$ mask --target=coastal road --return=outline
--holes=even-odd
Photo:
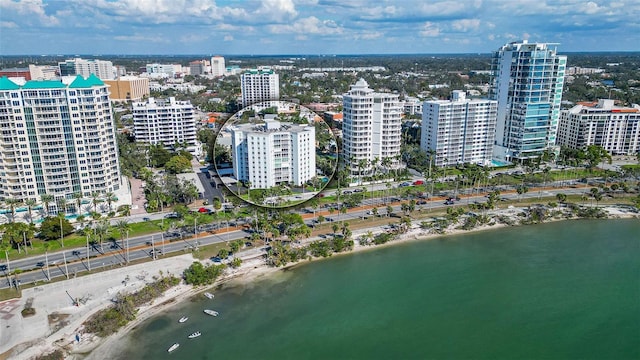
[[[193,231],[189,234],[181,234],[175,231],[148,235],[131,238],[126,241],[104,242],[102,246],[98,244],[79,248],[69,249],[45,255],[41,255],[13,261],[9,263],[11,271],[18,269],[22,272],[18,277],[23,284],[36,281],[46,281],[50,277],[71,276],[77,272],[104,267],[125,266],[127,257],[127,247],[130,261],[143,258],[152,258],[151,250],[155,249],[165,254],[172,252],[181,251],[194,247],[250,237],[250,233],[239,228],[224,228],[218,229],[210,228],[211,231],[220,232],[215,234],[203,233],[198,234],[198,238],[181,239],[192,235]],[[322,214],[329,222],[334,221],[362,219],[370,216],[371,207],[378,207],[378,212],[381,216],[386,214],[386,206],[380,198],[368,199],[363,201],[363,205],[344,214],[337,211],[330,215],[324,208],[317,209],[314,217],[312,208],[300,210],[307,224],[312,226],[316,224],[317,217]],[[588,192],[589,186],[570,188],[547,190],[534,190],[521,195],[511,192],[502,193],[500,197],[506,200],[529,199],[544,197],[551,197],[560,192],[570,195]],[[425,204],[417,205],[417,209],[429,210],[447,207],[441,198],[428,200]],[[483,194],[462,197],[455,205],[466,205],[477,202],[481,203],[487,200]],[[0,276],[4,277],[6,281],[0,282],[0,288],[7,288],[11,283],[8,276],[9,266],[0,271]],[[397,201],[393,207],[395,213],[400,213],[401,205]],[[154,217],[162,217],[161,214]],[[87,263],[87,253],[89,258]],[[216,225],[207,225],[212,227]]]
[[[79,272],[102,268],[122,266],[126,265],[127,253],[127,244],[119,241],[115,243],[104,243],[103,250],[99,246],[71,249],[50,254],[46,256],[37,256],[11,262],[11,271],[19,269],[23,272],[16,277],[24,284],[67,276],[72,277]],[[143,236],[129,239],[128,246],[128,253],[129,261],[146,258],[153,259],[152,250],[157,251],[157,257],[174,252],[189,251],[200,246],[246,238],[250,234],[243,230],[237,230],[229,229],[232,231],[186,239],[176,239],[172,241],[166,240],[163,245],[159,236],[155,235]],[[4,279],[0,284],[0,288],[7,288],[13,282],[14,276],[9,279],[8,270],[3,270],[0,274]],[[87,252],[90,258],[87,262]]]

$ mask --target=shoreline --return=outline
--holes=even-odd
[[[12,355],[19,359],[32,359],[39,355],[51,352],[59,349],[63,351],[66,359],[92,359],[113,358],[119,348],[118,343],[123,342],[126,335],[138,327],[142,322],[171,308],[209,289],[216,288],[233,281],[240,281],[246,284],[279,271],[288,271],[312,261],[322,260],[322,257],[302,260],[279,267],[268,266],[260,253],[251,254],[249,250],[240,267],[236,269],[231,268],[211,285],[195,287],[182,283],[170,289],[151,303],[139,308],[136,318],[112,335],[102,338],[92,334],[83,334],[79,343],[75,342],[74,335],[82,331],[82,323],[96,312],[111,305],[109,301],[93,307],[80,318],[56,331],[33,340],[27,340],[17,344],[0,355],[0,360]],[[399,235],[397,239],[378,245],[360,245],[357,240],[360,234],[365,233],[372,228],[354,230],[353,237],[355,243],[352,250],[332,254],[328,257],[346,255],[416,241],[421,241],[458,235],[523,225],[518,223],[511,225],[496,222],[492,224],[485,224],[469,230],[457,229],[458,223],[450,225],[443,234],[433,233],[428,230],[424,230],[415,224],[405,233]],[[612,206],[604,208],[608,215],[605,219],[638,218],[638,213],[630,213],[620,206]],[[512,219],[517,219],[516,214],[522,212],[524,208],[502,209],[498,212]],[[195,259],[189,254],[181,255],[183,268],[188,267]],[[548,218],[543,223],[571,220],[579,220],[584,218],[565,218]],[[160,260],[172,263],[172,258]],[[128,273],[135,273],[136,269],[129,269]],[[316,239],[307,239],[304,243],[310,242]],[[108,273],[122,269],[106,271]],[[11,354],[16,349],[18,354]],[[26,348],[20,352],[20,347]],[[69,310],[62,307],[60,310]]]

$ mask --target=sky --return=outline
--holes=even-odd
[[[196,54],[223,55],[332,54],[488,53],[509,42],[522,40],[559,43],[558,52],[593,51],[640,51],[640,0],[374,0],[0,0],[0,55],[115,54],[148,54],[187,55]]]

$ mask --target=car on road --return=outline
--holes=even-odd
[[[173,212],[173,213],[166,214],[165,217],[166,218],[178,218],[181,216],[177,213]]]
[[[198,211],[200,213],[204,213],[209,214],[213,213],[213,210],[203,207],[199,208]]]
[[[354,188],[353,193],[360,193],[364,191],[363,189],[355,189]]]
[[[316,196],[319,198],[322,198],[326,196],[324,195],[326,194],[320,193]]]
[[[45,263],[41,261],[39,262],[37,262],[36,265],[38,267],[44,267],[45,265]]]
[[[72,255],[75,256],[80,256],[80,251],[78,250],[74,250],[73,252],[72,250]]]
[[[328,222],[332,222],[335,220],[333,218],[327,217],[326,220]]]
[[[400,184],[399,183],[398,187],[406,187],[411,186],[411,183],[409,182],[404,182]]]
[[[419,205],[423,205],[427,204],[427,201],[425,200],[420,200],[415,204]]]
[[[0,265],[0,271],[6,271],[7,269],[7,265]]]
[[[443,203],[446,205],[450,205],[454,204],[454,201],[448,199]]]
[[[424,181],[422,180],[417,180],[413,182],[413,185],[423,185],[424,183]]]
[[[148,217],[143,217],[143,221],[149,221],[152,220]]]
[[[353,191],[347,190],[342,193],[345,195],[352,194]]]

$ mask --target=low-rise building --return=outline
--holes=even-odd
[[[104,83],[110,86],[110,99],[113,101],[137,101],[149,96],[150,95],[149,80],[148,78],[132,76],[122,76],[114,80],[105,80]]]
[[[270,188],[280,184],[293,184],[297,186],[301,186],[316,175],[315,148],[315,127],[307,124],[297,124],[281,122],[274,120],[268,120],[261,124],[242,124],[230,126],[232,144],[231,148],[233,163],[234,177],[238,180],[250,183],[250,188]]]
[[[637,154],[640,150],[640,106],[636,104],[631,107],[625,107],[615,106],[614,100],[601,99],[597,102],[580,103],[568,110],[561,110],[560,122],[558,133],[558,144],[575,149],[583,149],[590,145],[601,145],[609,154],[632,155]]]
[[[177,143],[185,149],[195,155],[199,155],[199,149],[197,145],[195,112],[192,104],[188,101],[178,101],[171,96],[169,99],[161,99],[149,98],[147,102],[133,102],[133,110],[134,132],[137,141],[149,144],[161,144],[168,149],[173,149]]]

